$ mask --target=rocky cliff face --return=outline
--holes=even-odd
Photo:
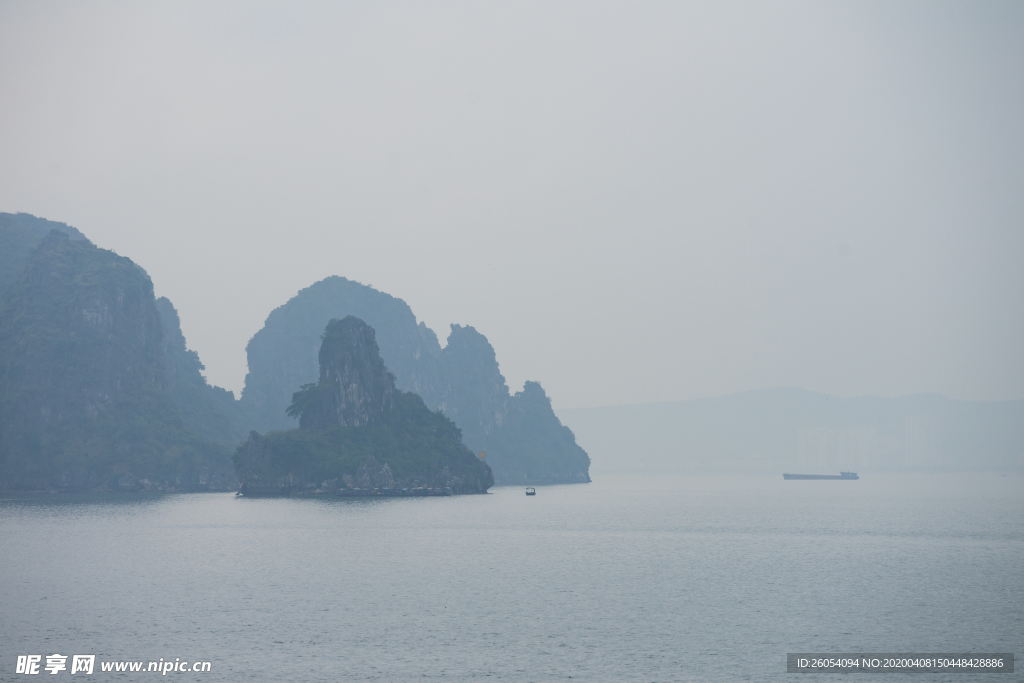
[[[434,333],[419,322],[403,301],[346,279],[335,277],[316,283],[273,312],[248,346],[249,370],[242,402],[255,408],[262,429],[281,429],[294,424],[284,414],[294,392],[317,379],[317,345],[320,331],[330,318],[356,314],[374,328],[384,363],[395,375],[397,389],[420,394],[427,406],[440,409],[462,429],[464,442],[474,451],[485,451],[499,483],[540,483],[589,481],[589,459],[551,410],[549,400],[533,401],[510,394],[489,341],[472,327],[454,325],[443,352]],[[529,428],[533,433],[515,433]]]
[[[20,279],[5,293],[2,314],[2,331],[9,387],[17,387],[45,402],[41,414],[46,422],[68,412],[96,413],[120,394],[163,389],[166,385],[161,356],[162,332],[150,281],[146,273],[129,260],[85,243],[73,242],[65,235],[54,230],[42,241]]]
[[[50,231],[55,229],[65,234],[74,241],[88,241],[82,233],[75,228],[62,223],[47,220],[23,213],[13,214],[0,212],[0,295],[15,282],[23,271],[37,245]]]
[[[486,338],[472,327],[452,324],[447,344],[439,358],[439,368],[438,407],[462,429],[465,441],[474,447],[486,445],[488,440],[502,425],[508,408],[509,392],[505,379],[500,371],[495,352]]]
[[[305,390],[315,392],[309,399],[300,398],[301,421],[300,426],[307,429],[325,430],[335,426],[354,427],[384,424],[394,410],[395,378],[386,368],[380,356],[373,329],[355,316],[348,316],[342,320],[331,320],[325,329],[319,354],[320,377],[318,384]]]
[[[163,353],[163,332],[148,274],[129,260],[53,229],[38,245],[16,281],[4,291],[0,305],[0,486],[8,488],[88,488],[145,482],[165,482],[168,488],[193,489],[230,476],[226,449],[198,438],[185,427],[175,402],[168,392]]]
[[[538,382],[526,382],[523,390],[512,396],[501,424],[484,442],[487,448],[487,459],[495,473],[496,479],[506,483],[536,484],[559,483],[590,483],[589,471],[590,459],[586,451],[577,444],[573,432],[561,423],[552,409],[550,400]]]
[[[497,481],[503,484],[585,483],[590,481],[589,472],[590,461],[585,451],[577,445],[570,429],[562,425],[552,410],[550,402],[539,382],[526,382],[523,391],[511,396],[496,359],[495,353],[485,336],[468,326],[452,325],[448,342],[440,357],[441,397],[440,408],[461,427],[465,444],[475,451],[484,451]]]
[[[203,374],[205,367],[196,352],[188,349],[181,328],[177,311],[168,299],[162,297],[156,300],[156,307],[161,322],[162,336],[161,352],[167,391],[173,398],[186,427],[199,437],[222,445],[231,451],[246,438],[255,421],[230,391],[209,384]]]
[[[163,360],[165,389],[171,396],[187,429],[202,439],[218,443],[230,451],[245,438],[253,423],[252,417],[247,414],[231,392],[209,385],[202,373],[204,367],[196,353],[188,349],[181,331],[177,312],[166,298],[155,300],[162,331],[160,350]],[[0,213],[0,295],[18,280],[31,260],[32,254],[52,229],[64,233],[72,241],[91,246],[85,235],[72,226],[22,213],[16,214]]]
[[[376,343],[373,329],[357,318],[349,316],[342,320],[330,320],[325,330],[319,355],[321,379],[295,393],[288,413],[299,418],[301,428],[262,435],[255,432],[235,453],[236,472],[244,493],[292,493],[315,490],[329,491],[341,488],[408,487],[423,486],[439,488],[448,487],[457,493],[484,493],[494,482],[491,470],[462,444],[459,429],[440,412],[432,412],[418,395],[395,389],[394,376],[385,368]]]
[[[296,425],[286,414],[294,393],[303,385],[317,382],[319,377],[318,354],[321,344],[321,334],[328,321],[352,315],[364,321],[375,330],[381,356],[388,369],[395,375],[398,388],[420,394],[431,404],[436,371],[435,361],[441,350],[436,335],[422,323],[417,324],[415,316],[404,301],[342,277],[329,277],[301,291],[284,305],[270,313],[263,328],[253,336],[246,348],[249,369],[241,401],[253,414],[262,430],[288,429]]]

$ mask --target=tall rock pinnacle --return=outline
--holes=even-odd
[[[320,431],[337,426],[364,426],[384,423],[394,409],[395,378],[386,368],[380,355],[373,328],[353,315],[340,320],[331,320],[325,330],[319,355],[320,375],[318,384],[306,386],[295,395],[290,413],[299,415],[301,428]]]

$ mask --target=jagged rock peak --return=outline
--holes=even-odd
[[[329,321],[323,334],[319,356],[320,374],[319,382],[314,385],[307,385],[294,395],[289,414],[300,417],[300,428],[322,430],[337,426],[364,426],[384,423],[394,409],[395,377],[387,370],[380,355],[373,328],[354,315]]]
[[[439,361],[442,380],[438,395],[440,408],[463,429],[465,441],[481,447],[489,434],[501,425],[509,397],[509,392],[505,379],[501,374],[494,350],[485,336],[472,327],[452,324],[446,347],[442,352]]]
[[[396,388],[419,394],[429,406],[436,407],[439,402],[434,395],[436,383],[436,361],[441,351],[437,336],[421,322],[417,323],[416,316],[404,301],[346,278],[334,276],[320,281],[302,290],[286,303],[269,314],[263,328],[254,335],[246,348],[249,369],[241,402],[253,411],[259,425],[265,430],[280,430],[295,427],[285,414],[294,394],[301,386],[316,382],[319,376],[318,355],[321,344],[321,336],[328,321],[354,315],[374,328],[382,359],[389,370],[396,375]]]

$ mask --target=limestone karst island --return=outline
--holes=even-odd
[[[288,413],[299,419],[299,428],[263,436],[254,431],[233,457],[242,494],[371,492],[405,495],[483,493],[495,483],[490,467],[466,448],[456,425],[439,411],[431,411],[418,395],[396,389],[394,377],[381,360],[373,329],[357,317],[349,316],[341,320],[331,320],[324,331],[319,355],[320,381],[305,386],[295,394]]]
[[[207,383],[199,356],[187,347],[174,306],[167,298],[156,298],[149,274],[129,259],[96,246],[74,227],[24,214],[0,213],[0,491],[241,491],[251,495],[401,491],[410,495],[482,493],[495,484],[588,483],[590,459],[553,411],[541,384],[527,381],[522,391],[510,393],[488,339],[471,326],[453,325],[445,348],[401,299],[337,276],[313,284],[273,311],[246,347],[249,370],[241,397]]]

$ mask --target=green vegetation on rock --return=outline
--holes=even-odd
[[[395,374],[398,388],[418,394],[432,405],[431,391],[436,383],[433,362],[441,351],[436,335],[422,323],[418,323],[406,302],[374,289],[335,275],[302,290],[285,304],[273,310],[262,328],[250,340],[246,349],[249,369],[241,401],[253,415],[262,430],[289,429],[295,424],[285,412],[292,401],[292,396],[301,386],[316,382],[318,377],[318,354],[321,344],[321,334],[329,320],[353,315],[363,320],[375,330],[381,356],[388,369]]]
[[[418,395],[396,389],[394,377],[385,367],[376,344],[374,330],[353,315],[341,320],[331,320],[324,331],[319,356],[320,373],[318,382],[295,392],[289,412],[300,420],[300,428],[262,436],[254,431],[233,456],[243,493],[296,492],[345,488],[404,487],[451,487],[455,493],[484,493],[494,482],[491,470],[462,444],[460,430],[439,411],[431,411]]]

